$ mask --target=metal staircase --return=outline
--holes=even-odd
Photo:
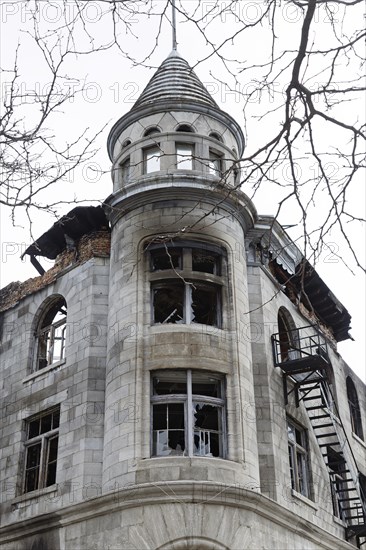
[[[322,455],[329,475],[333,504],[333,513],[346,523],[346,541],[355,538],[358,548],[366,544],[366,496],[360,482],[360,474],[348,439],[334,400],[329,383],[329,375],[331,371],[331,366],[328,358],[326,341],[314,325],[290,331],[272,335],[272,340],[274,364],[282,369],[285,400],[287,405],[290,394],[294,395],[296,406],[302,401],[306,410],[316,439]],[[290,376],[291,384],[287,383]]]

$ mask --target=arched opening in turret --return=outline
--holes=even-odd
[[[149,128],[147,128],[144,132],[143,137],[148,137],[155,134],[161,133],[161,131],[157,126],[153,126]]]
[[[212,132],[208,135],[213,139],[215,139],[215,140],[220,142],[223,143],[223,139],[221,135],[216,132]]]
[[[176,129],[177,132],[187,132],[194,133],[195,131],[191,125],[187,124],[180,124]]]

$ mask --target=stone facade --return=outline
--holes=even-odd
[[[240,174],[236,161],[244,145],[240,127],[217,107],[184,61],[174,51],[157,72],[132,110],[113,127],[109,140],[114,188],[105,205],[112,231],[86,232],[70,250],[61,251],[52,270],[25,283],[14,283],[2,290],[1,388],[3,393],[1,435],[1,542],[5,550],[167,549],[351,549],[364,540],[363,530],[353,531],[334,497],[321,441],[336,447],[322,427],[319,435],[310,420],[304,397],[309,394],[296,392],[296,378],[277,365],[271,336],[281,332],[279,312],[289,318],[300,334],[327,343],[327,379],[321,387],[331,388],[333,397],[318,407],[334,421],[339,438],[347,435],[353,469],[366,476],[366,447],[360,425],[366,426],[366,387],[338,355],[336,345],[349,320],[343,306],[327,295],[327,309],[336,309],[341,319],[334,323],[309,306],[295,282],[302,255],[275,221],[259,217],[251,201],[239,190]],[[67,321],[47,321],[56,304],[61,317],[67,304]],[[348,403],[353,382],[359,402]],[[281,357],[293,360],[282,339]],[[50,442],[58,436],[57,462]],[[47,357],[40,356],[45,333],[47,340]],[[289,440],[289,425],[296,427],[296,440]],[[296,465],[289,460],[289,446],[296,451]],[[311,358],[321,361],[321,344]],[[358,496],[365,478],[355,480]],[[340,496],[352,491],[350,482]],[[281,280],[281,273],[289,277],[287,285]],[[198,420],[203,409],[208,418]],[[166,80],[173,71],[176,80]],[[284,395],[284,377],[289,385]],[[168,415],[162,420],[156,410]]]

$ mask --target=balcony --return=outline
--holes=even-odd
[[[291,375],[316,371],[329,370],[331,367],[327,351],[327,344],[325,339],[314,324],[303,327],[271,335],[274,363],[275,367],[280,367],[286,374]]]

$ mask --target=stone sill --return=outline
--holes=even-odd
[[[315,510],[316,512],[318,509],[318,507],[316,503],[303,495],[292,489],[291,492],[292,496],[304,503]]]
[[[32,373],[23,379],[22,382],[24,384],[40,379],[45,378],[47,374],[51,372],[60,370],[61,367],[66,363],[66,359],[57,362],[44,368]]]
[[[57,495],[58,487],[57,483],[50,486],[42,489],[29,492],[21,495],[15,498],[11,501],[12,509],[16,509],[24,507],[30,501],[32,501],[41,497],[47,496],[51,494],[53,496]]]

